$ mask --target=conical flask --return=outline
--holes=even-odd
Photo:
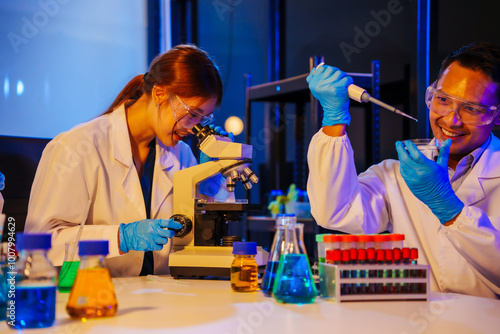
[[[268,259],[265,272],[262,280],[261,287],[262,292],[267,296],[272,296],[273,286],[281,255],[285,247],[285,231],[284,226],[286,225],[297,224],[295,214],[278,214],[276,218],[276,223],[275,227],[276,231],[275,234]]]
[[[279,302],[286,303],[305,304],[314,302],[317,295],[317,290],[312,275],[311,269],[303,243],[303,224],[298,223],[291,225],[284,225],[285,244],[280,259],[273,286],[273,296]]]

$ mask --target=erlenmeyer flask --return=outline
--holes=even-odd
[[[273,287],[273,296],[278,302],[287,303],[305,304],[314,302],[317,295],[317,290],[313,278],[307,255],[303,246],[299,240],[303,240],[303,224],[298,223],[284,226],[285,244],[284,249],[281,255]]]
[[[272,296],[273,286],[281,255],[285,247],[285,233],[284,225],[296,224],[296,219],[295,214],[278,214],[276,218],[276,223],[275,227],[276,231],[275,234],[268,259],[265,272],[262,280],[261,287],[262,292],[267,296]]]

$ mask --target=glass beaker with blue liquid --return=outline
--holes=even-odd
[[[303,224],[298,223],[284,226],[285,244],[281,255],[273,286],[273,297],[279,302],[285,303],[304,304],[313,303],[317,295],[317,291],[313,277],[307,254],[303,245]]]

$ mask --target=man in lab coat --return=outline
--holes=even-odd
[[[435,138],[445,142],[436,161],[427,158],[409,141],[395,143],[399,160],[386,160],[357,175],[354,163],[353,151],[345,130],[350,121],[348,109],[349,101],[347,88],[353,79],[338,69],[326,65],[318,68],[307,77],[309,87],[324,109],[323,127],[312,139],[308,153],[309,172],[308,191],[313,215],[320,226],[350,233],[379,233],[385,231],[405,234],[407,245],[420,248],[419,263],[431,265],[431,291],[455,292],[498,299],[500,292],[500,140],[492,134],[493,127],[500,124],[499,112],[500,102],[500,47],[487,43],[478,43],[466,46],[451,53],[443,62],[437,80],[428,88],[426,101],[429,108],[430,124]]]

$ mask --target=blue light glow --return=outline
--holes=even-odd
[[[9,95],[10,91],[10,84],[8,76],[5,76],[4,81],[4,93],[5,99],[7,99]]]
[[[18,80],[17,85],[17,95],[20,96],[24,93],[24,83],[20,80]]]
[[[276,91],[280,91],[281,89],[282,88],[278,85],[277,87],[276,85]]]

